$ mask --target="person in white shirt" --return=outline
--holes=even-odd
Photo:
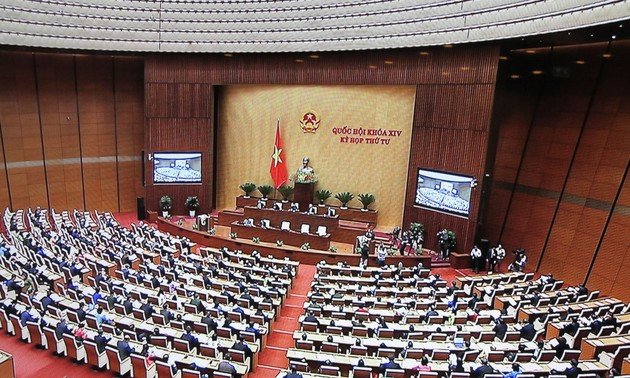
[[[480,264],[482,260],[482,253],[480,249],[479,249],[477,245],[474,245],[474,246],[470,253],[472,264],[472,268],[475,273],[479,273],[479,270]]]

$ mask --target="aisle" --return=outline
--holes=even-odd
[[[273,325],[273,331],[269,334],[266,347],[259,355],[256,372],[250,375],[256,378],[272,378],[278,375],[279,371],[286,371],[288,365],[288,361],[286,355],[287,350],[294,345],[293,336],[293,332],[299,328],[298,318],[303,312],[303,304],[306,300],[306,295],[310,289],[311,283],[316,272],[316,267],[311,265],[300,265],[299,269],[299,273],[294,282],[294,286],[291,290],[284,307],[281,310],[279,319]]]

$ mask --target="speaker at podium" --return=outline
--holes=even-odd
[[[202,214],[196,217],[196,223],[198,231],[202,231],[206,232],[210,230],[210,216],[206,214]]]

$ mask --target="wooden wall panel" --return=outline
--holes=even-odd
[[[75,85],[74,57],[70,55],[48,54],[36,54],[35,57],[42,128],[42,135],[46,165],[46,176],[51,208],[64,209],[83,208],[83,185],[81,173],[79,134],[76,90]]]
[[[45,53],[1,52],[0,77],[3,83],[0,87],[0,129],[7,162],[9,186],[4,171],[0,181],[0,206],[8,206],[15,209],[40,206],[59,209],[85,208],[84,183],[92,189],[87,207],[114,211],[135,209],[135,197],[142,193],[140,155],[143,143],[143,60],[136,58],[116,58],[109,56],[97,56]],[[121,66],[121,88],[125,91],[119,95],[122,103],[120,121],[124,131],[121,138],[126,144],[122,151],[124,156],[117,155],[116,120],[114,113],[115,86],[111,62],[119,59],[128,63]],[[116,164],[118,160],[133,162],[126,169],[133,169],[137,187],[123,192],[129,197],[119,209],[119,194],[117,182],[118,169]],[[92,168],[88,167],[86,176],[83,168],[94,164]]]
[[[112,58],[95,56],[76,56],[76,60],[78,107],[80,124],[80,138],[82,150],[86,208],[91,209],[106,210],[118,208],[118,185],[116,171],[116,132]]]
[[[417,92],[405,204],[404,225],[414,222],[424,223],[426,230],[425,245],[430,248],[437,248],[436,234],[442,227],[454,231],[458,240],[457,250],[467,250],[471,248],[475,238],[477,217],[480,199],[480,190],[473,190],[471,198],[470,218],[465,219],[415,207],[414,203],[418,168],[429,168],[468,175],[475,177],[483,184],[485,161],[494,86],[490,84],[466,85],[419,85]]]
[[[144,144],[144,98],[143,61],[139,59],[117,57],[114,61],[116,135],[118,163],[118,174],[120,211],[134,211],[136,207],[136,198],[145,195],[143,183],[142,168],[143,161],[141,152]]]
[[[2,52],[0,58],[0,71],[7,75],[1,86],[3,94],[3,111],[0,117],[8,174],[9,189],[11,193],[12,204],[5,204],[9,206],[24,208],[40,206],[48,206],[48,200],[43,159],[37,90],[37,84],[34,74],[35,70],[33,55],[26,53],[11,54]]]

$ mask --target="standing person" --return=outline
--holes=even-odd
[[[377,254],[378,266],[381,267],[385,266],[385,261],[387,253],[386,249],[382,243],[378,246],[377,250]]]
[[[399,249],[400,255],[405,255],[405,252],[407,247],[409,243],[409,236],[407,231],[404,231],[400,240]]]
[[[491,248],[488,253],[488,259],[487,257],[488,263],[488,273],[491,274],[494,272],[495,267],[497,263],[497,255],[496,248]]]
[[[500,273],[501,267],[502,261],[503,261],[506,255],[506,251],[505,250],[500,243],[499,243],[497,247],[496,248],[496,271]]]
[[[479,273],[479,269],[482,258],[482,253],[480,249],[479,249],[477,245],[474,245],[473,248],[470,253],[472,264],[472,268],[475,273]]]

